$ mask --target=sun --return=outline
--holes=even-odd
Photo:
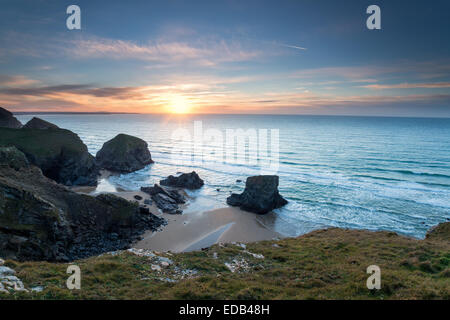
[[[190,105],[188,100],[185,96],[178,95],[171,97],[169,100],[168,106],[171,113],[182,114],[188,113],[190,110]]]

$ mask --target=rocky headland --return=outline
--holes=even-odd
[[[151,213],[142,214],[137,203],[131,202],[110,194],[105,194],[95,197],[78,194],[44,176],[39,168],[29,163],[24,154],[15,147],[0,148],[0,256],[4,258],[10,258],[18,260],[33,260],[68,261],[99,254],[105,252],[129,247],[132,242],[137,240],[145,230],[155,230],[165,222]]]
[[[16,128],[14,129],[21,128],[22,126],[22,124],[14,117],[12,113],[5,109],[0,107],[0,127],[11,128]]]

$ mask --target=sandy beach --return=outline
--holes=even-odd
[[[270,213],[263,215],[259,215],[241,210],[234,207],[226,207],[214,210],[202,212],[194,212],[184,213],[180,215],[161,213],[154,203],[151,205],[146,205],[152,213],[167,220],[167,225],[156,232],[149,231],[144,234],[142,240],[134,244],[134,248],[162,251],[170,251],[174,252],[191,251],[199,250],[217,243],[245,242],[244,243],[280,238],[283,236],[267,227],[272,224],[275,219],[275,213]],[[144,206],[144,200],[150,198],[149,195],[141,191],[117,191],[112,193],[130,201],[136,201]],[[95,188],[84,188],[77,188],[76,192],[86,193],[94,192]],[[138,201],[133,197],[137,195],[143,198]],[[180,207],[183,211],[189,204]],[[106,173],[103,179],[109,175]]]
[[[168,221],[168,225],[158,232],[149,232],[145,234],[144,239],[135,244],[136,248],[148,249],[160,251],[169,251],[176,252],[200,250],[202,248],[210,246],[216,243],[243,242],[250,242],[280,238],[280,234],[268,229],[264,224],[264,219],[268,218],[234,208],[224,208],[211,211],[178,215],[161,214]]]
[[[199,250],[217,243],[244,242],[244,243],[265,240],[270,240],[276,238],[282,238],[280,234],[269,229],[266,225],[270,225],[274,218],[274,214],[270,213],[263,216],[244,211],[233,207],[229,207],[203,212],[196,212],[184,213],[180,215],[161,213],[154,203],[149,208],[152,213],[167,220],[167,225],[163,227],[160,231],[154,232],[149,231],[143,236],[143,240],[136,243],[133,247],[141,249],[147,249],[159,251],[170,251],[174,252],[191,251]],[[138,202],[143,205],[145,199],[150,198],[146,193],[138,191],[123,191],[113,193],[130,201],[137,201],[133,196],[138,195],[144,198]],[[180,208],[185,210],[186,206]]]

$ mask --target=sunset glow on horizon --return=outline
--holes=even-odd
[[[192,114],[203,113],[372,115],[403,116],[450,116],[450,43],[442,40],[450,29],[450,21],[437,12],[429,12],[419,19],[415,16],[421,11],[413,2],[404,7],[401,3],[379,0],[384,16],[382,30],[368,30],[364,21],[367,17],[365,5],[357,1],[346,3],[327,1],[320,2],[286,1],[269,2],[248,1],[244,3],[200,1],[188,4],[181,1],[161,2],[135,1],[131,4],[120,2],[114,3],[114,11],[90,1],[78,1],[83,19],[81,30],[68,30],[65,25],[66,11],[59,1],[33,2],[24,13],[20,1],[6,1],[0,14],[0,66],[0,105],[14,112],[118,112]],[[443,34],[436,33],[436,26],[440,27]]]

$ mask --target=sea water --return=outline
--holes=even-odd
[[[137,191],[142,186],[153,185],[169,175],[195,170],[206,183],[202,189],[190,193],[193,199],[185,213],[224,207],[230,192],[242,192],[246,177],[260,173],[260,167],[250,164],[209,161],[198,163],[189,160],[173,163],[174,148],[186,147],[193,152],[206,152],[208,145],[200,149],[171,139],[175,130],[185,129],[194,134],[194,121],[201,121],[204,130],[217,129],[225,134],[227,129],[279,129],[279,160],[277,173],[280,177],[279,191],[290,203],[284,207],[276,210],[276,218],[270,227],[283,234],[290,236],[300,235],[315,229],[329,226],[375,230],[388,230],[423,239],[429,227],[450,220],[450,119],[373,117],[266,115],[156,115],[116,114],[106,115],[46,114],[37,116],[78,134],[93,155],[102,147],[103,143],[120,133],[134,135],[147,141],[154,163],[139,171],[111,177],[102,183],[100,190],[113,191],[117,188]],[[18,115],[23,124],[35,115]]]

